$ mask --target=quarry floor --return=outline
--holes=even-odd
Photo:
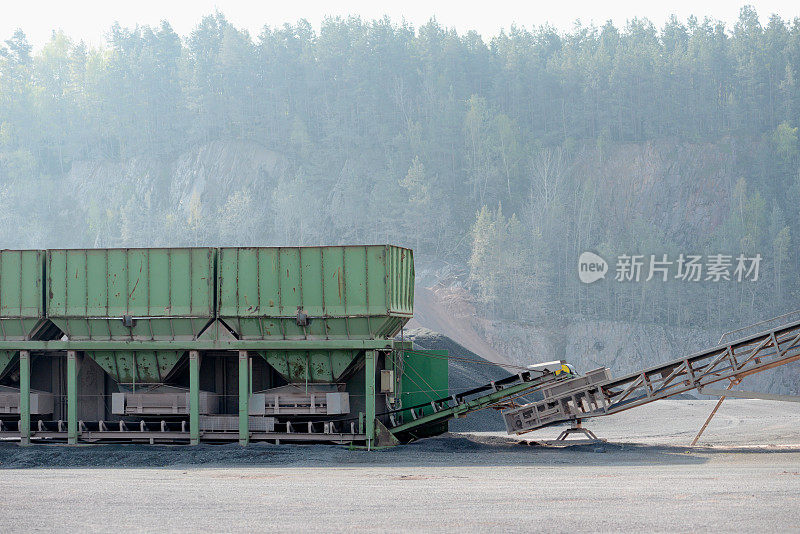
[[[315,531],[603,531],[800,531],[800,404],[731,399],[725,402],[698,448],[687,447],[715,401],[665,401],[586,424],[608,443],[552,448],[494,433],[453,434],[387,450],[369,452],[332,446],[253,445],[249,447],[203,445],[199,447],[91,446],[80,447],[0,445],[0,482],[6,490],[0,502],[0,531],[240,531],[244,530]],[[561,429],[553,427],[526,437],[552,440]]]

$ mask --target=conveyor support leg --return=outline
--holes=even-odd
[[[67,440],[68,444],[77,444],[78,430],[77,411],[77,355],[76,351],[67,351]]]
[[[239,351],[239,393],[238,397],[239,401],[239,444],[243,446],[247,445],[249,441],[249,423],[248,416],[250,385],[248,351]]]
[[[365,422],[366,438],[369,447],[375,436],[375,412],[376,408],[375,399],[375,384],[376,362],[376,351],[366,351],[365,372],[366,395]]]
[[[30,351],[20,351],[19,359],[20,369],[20,444],[25,446],[30,444]]]
[[[190,445],[199,445],[199,351],[189,351],[190,399],[189,421],[190,431]]]

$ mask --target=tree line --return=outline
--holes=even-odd
[[[316,29],[306,22],[265,28],[256,36],[235,27],[220,12],[205,17],[188,36],[179,36],[166,21],[157,26],[111,27],[104,46],[92,47],[59,32],[35,52],[20,29],[0,46],[0,197],[4,206],[2,236],[7,243],[49,246],[125,245],[144,241],[170,244],[249,242],[295,244],[389,241],[412,245],[424,261],[438,259],[465,266],[470,286],[488,315],[533,320],[563,313],[687,325],[706,322],[723,325],[797,306],[799,255],[794,251],[800,231],[797,127],[800,123],[800,18],[789,22],[773,15],[763,26],[754,8],[744,7],[732,28],[712,19],[671,19],[659,29],[646,19],[633,19],[623,27],[580,25],[565,33],[548,26],[514,27],[486,40],[474,32],[460,34],[433,21],[418,28],[386,19],[328,18]],[[185,220],[175,220],[174,206],[139,197],[131,184],[107,184],[118,204],[74,213],[62,183],[77,161],[125,161],[143,157],[167,160],[190,149],[220,140],[253,142],[284,155],[290,164],[286,179],[272,185],[270,199],[243,189],[204,218],[200,198]],[[611,224],[603,223],[603,208],[622,194],[592,171],[649,142],[664,146],[714,147],[697,154],[722,154],[731,183],[718,192],[726,214],[710,219],[705,231],[690,235],[665,231],[657,213]],[[580,285],[574,263],[583,249],[607,254],[678,252],[762,253],[765,257],[763,277],[754,284],[614,284]]]

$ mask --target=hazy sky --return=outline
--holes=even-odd
[[[283,1],[255,0],[84,0],[16,1],[0,0],[0,41],[10,37],[15,28],[22,28],[36,47],[41,46],[49,37],[53,29],[62,29],[72,37],[98,45],[115,20],[126,26],[145,24],[154,25],[166,18],[180,35],[187,35],[203,16],[219,9],[235,26],[246,28],[255,36],[265,24],[275,26],[305,18],[317,27],[325,15],[359,15],[367,20],[388,15],[397,22],[404,18],[418,28],[434,15],[440,23],[463,32],[474,29],[486,38],[513,24],[528,27],[549,23],[562,30],[569,30],[576,19],[599,25],[610,19],[620,26],[634,16],[647,17],[660,27],[671,13],[684,20],[692,13],[702,19],[706,16],[722,20],[732,27],[741,5],[750,4],[755,6],[764,24],[770,14],[777,13],[786,20],[800,16],[799,1],[774,0],[752,1],[724,0],[673,0],[669,2],[637,1],[540,1],[532,0],[513,2],[495,1],[483,2],[410,0],[386,2],[371,0],[341,0],[337,2],[304,0]]]

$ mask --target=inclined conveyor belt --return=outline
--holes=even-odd
[[[611,378],[606,367],[587,373],[588,381],[583,377],[575,377],[556,385],[548,385],[542,388],[543,400],[504,410],[503,415],[509,433],[520,434],[558,423],[575,422],[588,418],[612,414],[693,390],[699,390],[708,385],[726,380],[735,385],[744,378],[800,359],[800,320],[768,330],[682,358],[618,378]]]
[[[546,386],[564,382],[574,376],[560,369],[558,372],[550,371],[526,371],[456,394],[436,399],[426,403],[394,410],[380,415],[388,415],[390,422],[388,429],[399,441],[412,441],[418,437],[417,432],[431,426],[489,407],[500,408],[513,399],[532,392]]]

